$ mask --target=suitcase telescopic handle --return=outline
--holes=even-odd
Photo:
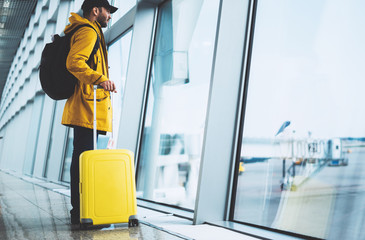
[[[101,86],[97,85],[93,85],[94,93],[94,102],[93,127],[93,146],[94,150],[97,150],[97,128],[96,111],[96,91],[99,88],[103,89]],[[111,99],[112,103],[112,131],[111,136],[113,140],[114,125],[113,108],[114,107],[113,100],[112,92],[110,92]]]
[[[94,150],[97,150],[97,130],[96,113],[96,90],[98,86],[99,85],[94,85],[94,109],[93,113],[94,111],[93,117],[94,115],[93,120],[93,144]]]

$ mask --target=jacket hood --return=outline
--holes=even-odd
[[[94,28],[100,35],[100,28],[98,23],[96,22],[93,23],[91,22],[87,19],[82,17],[76,13],[71,13],[71,15],[69,18],[70,25],[69,23],[65,28],[64,33],[66,34],[71,31],[77,26],[79,25],[88,24],[94,27]]]

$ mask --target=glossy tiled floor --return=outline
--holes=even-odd
[[[69,223],[70,198],[61,194],[36,185],[0,171],[0,240],[30,239],[34,239],[38,240],[43,239],[58,239],[62,240],[71,239],[106,239],[111,240],[116,239],[120,240],[129,239],[137,240],[141,239],[154,240],[154,239],[163,240],[185,239],[185,238],[162,231],[148,225],[141,223],[139,227],[128,228],[127,224],[112,225],[111,227],[97,230],[79,230],[78,227],[72,227]]]
[[[129,239],[136,240],[179,240],[183,239],[192,240],[250,240],[259,239],[250,236],[232,231],[225,228],[205,224],[197,225],[193,225],[191,221],[183,218],[179,218],[172,215],[155,211],[142,207],[138,207],[138,216],[140,223],[139,227],[128,228],[128,224],[120,224],[112,225],[108,228],[96,229],[80,230],[78,226],[72,226],[70,223],[70,216],[69,211],[71,208],[68,187],[43,181],[35,178],[31,178],[19,175],[13,172],[8,172],[0,169],[0,240],[38,240],[42,239],[59,240],[75,239],[84,240],[94,239],[97,240],[112,240],[116,239],[121,240]],[[284,239],[282,238],[273,238],[269,237],[268,239]]]

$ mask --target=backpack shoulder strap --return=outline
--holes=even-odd
[[[92,28],[95,32],[97,36],[97,39],[92,52],[89,58],[88,62],[92,60],[94,55],[95,55],[99,48],[100,44],[100,39],[99,35],[95,29],[95,28],[88,24],[84,24],[76,26],[73,30],[66,34],[65,35],[70,37],[71,38],[74,33],[78,30],[83,27],[87,27]]]

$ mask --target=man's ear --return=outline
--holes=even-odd
[[[98,16],[99,12],[99,8],[97,7],[93,7],[92,12],[92,13],[94,16]]]

